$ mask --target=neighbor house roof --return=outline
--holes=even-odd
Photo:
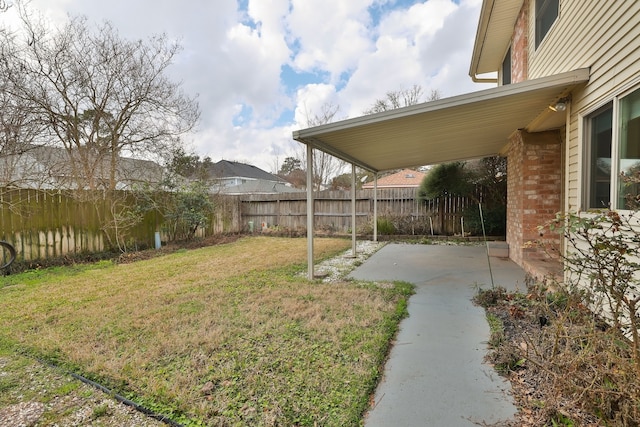
[[[567,94],[576,86],[588,82],[590,70],[586,68],[461,95],[379,113],[332,123],[292,132],[294,139],[363,168],[374,172],[460,160],[474,159],[498,154],[506,144],[509,137],[515,130],[522,129],[533,132],[556,128],[565,122],[565,114],[551,111],[548,107]]]
[[[255,166],[247,164],[225,160],[222,160],[210,166],[209,170],[211,177],[215,179],[239,177],[260,180],[279,182],[285,182],[284,180],[277,176],[267,172]]]
[[[377,184],[377,188],[415,188],[419,187],[425,175],[424,173],[410,169],[403,169],[403,170],[387,176],[378,179]],[[374,182],[367,182],[361,187],[364,189],[374,189]]]
[[[304,192],[304,190],[294,188],[283,183],[261,180],[252,180],[239,185],[220,188],[220,192],[225,194],[232,195],[255,194],[276,194],[287,193]]]
[[[76,150],[69,150],[58,146],[28,145],[22,153],[3,157],[0,162],[0,179],[5,185],[10,182],[14,185],[32,188],[56,188],[60,189],[77,188],[79,184],[88,179],[81,167],[73,167],[71,159],[78,159]],[[164,168],[153,161],[123,157],[118,157],[115,171],[116,189],[125,189],[137,182],[148,182],[159,183],[164,177]],[[107,187],[110,179],[111,164],[109,158],[105,157],[99,158],[94,156],[88,158],[93,168],[92,175],[99,187]]]

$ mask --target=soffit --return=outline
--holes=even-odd
[[[481,74],[496,72],[500,68],[506,51],[510,43],[517,18],[524,2],[523,0],[484,0],[482,6],[472,57],[470,69],[470,76],[475,77]]]
[[[506,144],[510,135],[516,130],[540,131],[564,122],[564,113],[553,113],[548,108],[578,85],[587,82],[589,78],[589,69],[579,69],[570,72],[498,87],[385,112],[337,122],[293,132],[293,139],[374,172],[485,157],[498,154]],[[557,114],[563,115],[559,120]]]

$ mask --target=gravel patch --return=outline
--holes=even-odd
[[[83,426],[136,427],[157,427],[167,425],[118,402],[110,396],[71,377],[62,371],[20,355],[0,356],[0,427],[36,427],[45,426],[68,427]]]
[[[365,241],[356,241],[356,254],[354,258],[351,248],[340,255],[322,262],[315,267],[315,273],[316,277],[321,278],[323,282],[328,283],[341,281],[353,270],[386,244],[383,242]]]

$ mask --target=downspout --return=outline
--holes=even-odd
[[[314,280],[313,245],[314,210],[313,187],[313,150],[311,145],[307,144],[307,179],[306,183],[307,191],[307,251],[308,273],[308,280]]]
[[[481,78],[477,77],[477,73],[480,54],[484,48],[487,35],[487,28],[489,25],[494,10],[495,0],[482,1],[482,3],[477,31],[476,32],[476,37],[472,54],[472,59],[469,74],[473,82],[478,83],[499,83],[497,78]]]
[[[561,190],[561,196],[564,201],[562,208],[562,212],[563,218],[566,218],[566,214],[570,212],[571,206],[568,197],[566,197],[566,193],[569,186],[569,175],[567,172],[567,161],[570,157],[570,146],[569,142],[571,139],[571,128],[572,102],[568,102],[565,119],[565,139],[563,142],[565,150],[565,154],[561,159],[561,170],[563,175],[563,186]],[[560,254],[562,254],[561,259],[567,259],[567,237],[563,236],[560,240]],[[564,261],[562,262],[563,270],[563,279],[568,282],[569,278],[569,271],[566,267]]]

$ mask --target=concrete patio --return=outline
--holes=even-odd
[[[482,362],[486,354],[489,329],[483,309],[472,304],[471,299],[479,286],[488,288],[492,285],[486,246],[464,246],[388,244],[350,274],[356,280],[379,281],[404,281],[414,283],[416,292],[409,301],[409,317],[401,323],[400,330],[385,367],[384,376],[375,394],[374,405],[365,418],[366,427],[411,426],[456,427],[498,424],[513,417],[516,411],[510,393],[510,384],[497,375],[492,367]],[[513,262],[504,258],[490,257],[495,286],[503,286],[509,290],[524,289],[525,272]]]

